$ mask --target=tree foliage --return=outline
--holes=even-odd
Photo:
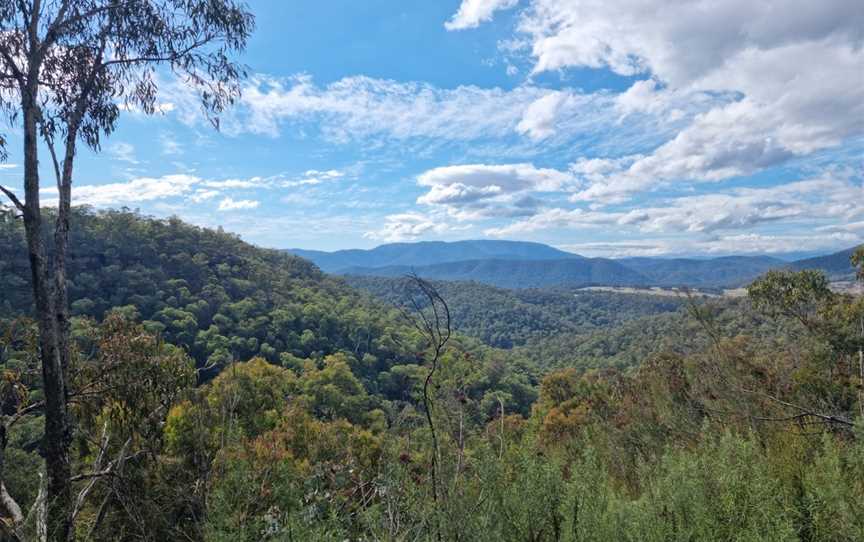
[[[290,255],[254,248],[227,234],[126,212],[77,210],[71,255],[76,375],[70,388],[77,422],[71,464],[75,493],[89,492],[77,513],[76,536],[96,540],[477,540],[481,541],[730,540],[858,541],[864,533],[859,503],[864,499],[864,451],[861,431],[860,298],[828,292],[817,275],[788,273],[768,275],[752,287],[752,299],[689,301],[695,305],[657,316],[645,316],[585,333],[543,338],[504,352],[454,332],[440,352],[434,374],[423,394],[433,356],[427,336],[400,313]],[[42,388],[36,369],[38,338],[29,314],[29,297],[7,298],[0,333],[0,363],[9,492],[26,512],[39,497],[40,408]],[[24,261],[4,259],[1,281],[27,283]],[[0,239],[20,244],[18,225],[4,221]],[[549,293],[551,311],[561,310],[560,293]],[[428,323],[431,307],[417,303]]]

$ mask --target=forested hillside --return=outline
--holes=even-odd
[[[694,302],[710,313],[713,324],[727,336],[754,336],[773,341],[786,341],[795,333],[788,323],[769,318],[753,308],[748,299],[734,298],[688,299],[684,292],[676,297],[646,294],[602,292],[573,289],[503,289],[472,282],[433,281],[432,283],[449,302],[454,328],[489,345],[513,350],[512,355],[519,360],[530,360],[530,366],[544,370],[567,367],[594,369],[607,367],[632,368],[658,352],[673,352],[685,354],[704,349],[710,340],[690,313]],[[349,285],[365,290],[393,305],[402,303],[411,284],[411,279],[349,276],[345,278]]]
[[[615,367],[622,369],[633,368],[660,352],[686,355],[709,348],[711,337],[704,328],[704,322],[699,322],[693,315],[694,304],[685,300],[679,303],[676,311],[628,319],[619,325],[552,335],[548,337],[532,339],[514,352],[517,356],[531,360],[531,365],[542,369],[573,367],[588,369]],[[719,334],[729,337],[753,337],[766,344],[784,344],[794,341],[795,329],[786,321],[772,319],[753,309],[749,301],[729,297],[695,301]]]
[[[745,285],[770,269],[782,268],[786,265],[783,261],[769,257],[749,257],[731,256],[701,260],[674,258],[665,259],[655,258],[626,258],[619,261],[643,276],[646,284],[660,286],[714,287],[737,287]]]
[[[156,220],[125,211],[94,212],[80,208],[74,215],[75,226],[70,241],[70,296],[73,316],[101,321],[110,313],[119,313],[134,321],[140,321],[144,329],[185,350],[206,377],[237,361],[259,357],[278,365],[298,368],[307,359],[320,360],[332,354],[343,354],[371,391],[385,385],[375,380],[394,365],[419,363],[418,350],[403,342],[409,326],[396,309],[348,287],[342,280],[325,275],[309,261],[277,251],[259,249],[223,232],[194,227],[176,219]],[[14,221],[0,219],[0,251],[13,256],[0,262],[0,289],[11,294],[0,303],[0,317],[10,318],[28,314],[32,304],[23,236]],[[479,351],[484,350],[476,343],[467,342]]]
[[[435,281],[431,282],[447,301],[453,318],[454,329],[494,347],[510,348],[541,339],[564,335],[585,334],[595,330],[617,328],[620,324],[636,318],[676,311],[682,305],[682,298],[645,295],[582,291],[570,288],[550,289],[503,289],[476,282]],[[367,291],[391,305],[403,303],[412,280],[402,277],[398,278],[349,276],[344,278],[350,286]]]
[[[634,257],[617,259],[588,258],[558,250],[547,245],[509,241],[459,241],[450,243],[438,242],[398,243],[382,245],[370,250],[347,250],[328,252],[293,249],[288,252],[310,259],[324,271],[347,276],[398,277],[413,273],[430,280],[459,281],[473,281],[503,288],[531,288],[600,286],[683,287],[716,290],[743,287],[770,269],[821,270],[833,280],[849,280],[855,273],[849,261],[855,247],[825,256],[790,262],[767,256],[728,256],[698,259],[690,258]]]
[[[233,0],[15,0],[0,3],[0,440],[0,542],[864,542],[864,204],[860,157],[864,131],[864,10],[858,2],[504,0],[289,2]]]
[[[823,270],[830,275],[838,279],[852,279],[855,272],[854,267],[850,264],[850,260],[857,247],[854,247],[828,255],[799,260],[792,263],[791,267],[796,270],[817,269]]]
[[[410,273],[415,273],[423,278],[433,280],[468,281],[476,281],[503,288],[538,288],[562,286],[574,287],[596,285],[624,286],[646,284],[643,276],[615,261],[601,258],[569,258],[553,260],[515,260],[495,259],[469,260],[415,267],[411,266],[390,266],[378,268],[364,268],[352,267],[339,271],[346,275],[397,277]]]
[[[74,344],[69,395],[75,417],[74,484],[83,497],[74,524],[82,540],[372,540],[583,541],[754,540],[855,541],[864,535],[859,503],[864,499],[864,437],[861,433],[860,322],[864,314],[862,299],[833,293],[821,273],[775,271],[755,282],[746,300],[680,299],[566,291],[509,291],[481,285],[356,278],[349,282],[386,299],[378,301],[296,257],[251,246],[226,233],[120,211],[78,210],[74,214],[70,259]],[[4,483],[9,495],[26,511],[39,499],[42,393],[20,224],[8,213],[0,221],[2,304],[0,336]],[[452,329],[513,349],[505,351],[485,346]],[[15,523],[15,535],[31,536],[34,522]]]
[[[108,310],[119,310],[140,319],[148,331],[161,334],[167,341],[185,347],[199,365],[221,365],[259,355],[275,363],[283,356],[324,356],[344,349],[362,358],[366,354],[392,360],[393,352],[388,347],[386,316],[363,305],[352,291],[325,275],[308,261],[282,253],[255,248],[228,234],[189,226],[178,220],[150,220],[125,211],[92,212],[76,212],[70,243],[70,295],[73,315],[102,319]],[[10,256],[0,261],[0,288],[9,293],[0,304],[0,313],[9,316],[29,313],[31,301],[27,255],[22,234],[8,221],[3,223],[0,249]]]

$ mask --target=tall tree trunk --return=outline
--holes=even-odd
[[[71,352],[70,345],[70,321],[66,267],[71,201],[71,194],[72,178],[78,128],[76,122],[68,127],[61,177],[58,184],[59,201],[54,236],[54,288],[55,316],[57,328],[57,345],[64,382],[68,383],[68,376]]]
[[[39,330],[39,341],[45,400],[45,432],[43,444],[47,475],[47,528],[49,540],[65,541],[70,538],[69,514],[72,502],[70,478],[69,447],[71,440],[67,410],[66,385],[59,346],[56,305],[52,295],[52,289],[42,232],[42,219],[39,194],[39,186],[37,124],[39,111],[36,98],[38,94],[37,77],[31,77],[31,82],[22,94],[22,109],[24,124],[24,164],[25,210],[23,214],[37,321]]]

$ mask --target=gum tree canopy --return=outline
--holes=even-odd
[[[233,0],[0,0],[0,101],[12,124],[21,126],[23,135],[24,198],[6,186],[0,189],[24,220],[35,305],[44,391],[45,435],[43,445],[47,474],[45,536],[50,540],[67,540],[74,537],[74,502],[69,452],[73,429],[67,411],[70,362],[69,317],[66,281],[66,257],[74,163],[78,142],[98,151],[101,138],[111,133],[123,107],[150,113],[157,111],[159,81],[170,77],[198,91],[203,110],[218,128],[218,114],[238,97],[244,68],[232,58],[244,49],[255,22],[244,3]],[[56,183],[57,211],[53,216],[53,242],[46,244],[45,220],[40,207],[39,151],[46,148]],[[3,487],[3,461],[0,453],[0,506],[19,520],[21,515]],[[0,449],[5,443],[5,427],[0,429]]]

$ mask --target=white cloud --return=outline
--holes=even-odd
[[[610,212],[555,208],[545,209],[532,216],[508,225],[487,230],[487,234],[497,236],[517,235],[546,230],[577,230],[601,226],[615,229],[631,236],[636,233],[673,233],[712,234],[718,231],[752,230],[759,226],[780,222],[788,228],[826,224],[838,221],[849,224],[864,219],[864,188],[860,182],[844,176],[829,174],[822,177],[793,182],[768,188],[737,188],[723,192],[680,197],[672,199],[661,205],[646,205],[628,210]]]
[[[752,233],[695,238],[669,237],[643,239],[632,241],[619,241],[576,243],[560,245],[561,249],[592,257],[610,257],[614,258],[633,257],[710,255],[712,256],[741,255],[783,254],[806,252],[829,252],[839,250],[862,242],[862,236],[845,233],[813,234],[770,235]]]
[[[379,229],[366,232],[364,237],[385,242],[393,242],[414,240],[424,235],[431,234],[441,234],[449,230],[447,223],[440,219],[436,219],[429,215],[413,212],[388,215],[383,226]]]
[[[418,185],[432,187],[456,184],[462,184],[474,187],[484,187],[495,186],[506,192],[514,192],[526,190],[547,191],[556,191],[564,189],[573,177],[568,173],[549,168],[539,168],[527,163],[498,165],[474,164],[439,167],[425,172],[418,177]]]
[[[459,30],[477,27],[482,22],[491,20],[494,12],[500,10],[508,9],[514,7],[518,2],[518,0],[463,0],[458,10],[448,22],[444,25],[447,30]]]
[[[101,207],[121,206],[174,198],[181,198],[193,203],[199,203],[213,199],[233,189],[257,188],[270,186],[269,180],[256,177],[246,180],[231,179],[227,180],[209,180],[187,174],[173,174],[160,177],[139,177],[128,181],[94,185],[72,185],[72,200],[74,205],[89,205]],[[236,201],[227,196],[220,204],[220,210],[257,207],[258,203],[247,200]],[[44,204],[50,206],[57,206],[57,187],[46,187],[39,191],[46,196]],[[256,205],[250,207],[251,202]]]
[[[609,107],[614,98],[605,94],[583,94],[571,90],[555,91],[527,84],[509,90],[465,85],[447,89],[425,83],[392,81],[361,76],[347,77],[324,86],[318,85],[307,75],[280,78],[259,74],[249,79],[239,102],[221,117],[221,130],[228,135],[256,134],[278,137],[285,126],[302,125],[306,133],[306,123],[311,121],[325,139],[338,144],[360,141],[376,148],[388,140],[433,139],[433,144],[507,138],[520,133],[535,136],[549,131],[553,125],[547,121],[535,125],[533,118],[542,113],[543,102],[537,101],[548,95],[557,96],[559,117],[556,128],[569,135],[582,131],[593,131],[615,120],[614,112]],[[205,122],[193,95],[176,99],[179,105],[175,114],[185,123],[195,125]],[[190,91],[175,83],[168,86],[173,94]],[[535,103],[533,110],[526,112]]]
[[[235,200],[230,197],[226,197],[219,203],[218,210],[221,211],[229,211],[249,209],[256,209],[260,204],[260,202],[256,200]]]
[[[133,179],[129,181],[96,185],[73,185],[72,192],[72,198],[73,204],[84,204],[96,206],[109,206],[131,204],[187,195],[200,180],[196,177],[183,174],[176,174],[154,178],[146,177]],[[56,195],[57,191],[55,187],[41,189],[43,193]],[[57,205],[56,198],[44,201],[46,205]]]
[[[723,67],[725,61],[744,51],[766,51],[792,42],[817,41],[831,37],[840,37],[848,42],[859,42],[864,36],[864,14],[855,0],[836,0],[829,6],[807,0],[777,0],[754,2],[747,0],[728,0],[721,2],[694,2],[687,0],[623,0],[615,2],[600,0],[533,0],[520,23],[520,30],[531,39],[536,72],[570,67],[607,67],[620,74],[652,73],[673,87],[685,86]]]
[[[306,171],[302,177],[298,179],[284,181],[281,183],[283,187],[292,187],[310,185],[318,185],[327,182],[337,180],[344,177],[345,173],[338,170],[333,169],[325,171],[311,170]]]
[[[249,132],[277,136],[282,123],[315,115],[325,136],[337,141],[382,136],[403,139],[418,137],[431,137],[452,140],[466,140],[511,133],[518,122],[525,105],[548,91],[530,87],[520,87],[511,91],[465,86],[447,90],[420,83],[404,83],[358,76],[341,79],[325,87],[317,87],[308,76],[299,76],[285,80],[258,76],[245,89],[237,117],[225,119],[224,129],[230,133]]]
[[[170,134],[164,133],[160,135],[159,140],[162,150],[162,154],[170,156],[181,155],[183,154],[183,146]]]
[[[634,112],[657,113],[662,110],[667,106],[668,94],[661,91],[658,87],[657,81],[652,79],[638,80],[624,92],[620,94],[616,97],[616,107],[625,116]]]
[[[749,174],[837,145],[864,132],[864,11],[856,0],[838,0],[828,3],[805,0],[694,2],[687,0],[531,0],[520,18],[519,31],[535,61],[534,73],[577,67],[608,69],[621,75],[647,74],[651,79],[638,81],[615,99],[615,107],[622,115],[643,114],[655,116],[658,122],[679,122],[692,116],[692,122],[651,154],[634,159],[628,168],[599,179],[581,197],[596,202],[619,202],[638,192],[677,181],[716,181]],[[542,126],[555,126],[555,112],[548,112]],[[538,138],[547,131],[531,132],[525,131]]]
[[[624,213],[617,222],[621,225],[634,225],[644,232],[712,232],[716,230],[750,229],[760,224],[775,222],[834,220],[850,221],[864,217],[864,189],[860,184],[843,179],[823,178],[795,182],[770,188],[741,188],[722,193],[683,197],[674,199],[669,206],[638,208]]]
[[[135,156],[135,149],[133,145],[125,142],[117,142],[112,144],[108,148],[108,153],[117,160],[124,161],[133,164],[139,163]]]
[[[560,112],[570,97],[568,93],[564,92],[553,92],[536,100],[528,106],[516,128],[519,133],[525,134],[536,140],[543,139],[555,133],[555,123],[559,116]]]
[[[209,188],[220,189],[228,189],[232,188],[245,189],[269,186],[269,182],[261,177],[253,177],[249,179],[230,179],[215,181],[203,181],[202,185]]]
[[[279,78],[259,73],[248,80],[241,100],[221,117],[221,131],[228,136],[265,135],[276,138],[289,131],[299,137],[319,137],[328,143],[343,145],[358,145],[381,153],[391,149],[403,153],[429,155],[447,146],[461,147],[476,160],[527,160],[542,153],[572,153],[576,147],[582,152],[617,153],[642,150],[646,144],[656,146],[670,136],[674,127],[659,125],[655,118],[646,115],[619,123],[621,112],[615,108],[615,95],[607,92],[586,93],[569,87],[556,90],[536,86],[529,81],[512,89],[486,88],[471,85],[443,88],[424,83],[391,81],[363,76],[348,77],[320,86],[307,74]],[[192,98],[175,100],[179,104],[175,114],[182,122],[197,126],[205,122],[197,102]],[[182,87],[175,84],[176,92],[183,92]]]
[[[194,194],[189,197],[189,200],[194,203],[198,203],[212,199],[219,196],[221,192],[217,190],[197,189]]]
[[[451,215],[461,220],[481,218],[485,216],[522,216],[533,213],[538,202],[530,197],[531,193],[564,191],[574,182],[571,173],[548,168],[539,168],[527,163],[519,164],[497,165],[475,164],[440,167],[425,172],[418,177],[418,185],[430,188],[428,192],[418,198],[417,203],[444,207]]]
[[[547,230],[560,229],[581,230],[595,228],[602,226],[614,225],[620,217],[618,214],[574,209],[550,208],[541,211],[525,219],[517,221],[505,226],[486,229],[484,234],[495,237],[504,237],[524,234]]]

